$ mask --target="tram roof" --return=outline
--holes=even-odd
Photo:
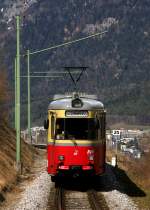
[[[83,106],[80,108],[78,108],[72,107],[73,94],[69,94],[67,95],[55,95],[53,99],[50,103],[48,107],[49,110],[78,110],[76,109],[85,110],[93,110],[104,109],[104,107],[103,103],[98,100],[96,95],[79,94],[79,98],[82,100]]]

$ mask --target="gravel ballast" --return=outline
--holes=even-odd
[[[46,210],[49,195],[51,186],[52,184],[49,176],[46,171],[42,171],[44,172],[40,172],[37,176],[28,186],[26,185],[24,186],[24,190],[21,194],[20,199],[20,201],[16,203],[9,206],[10,207],[5,208],[5,210]]]
[[[43,162],[40,167],[36,173],[34,178],[32,181],[28,182],[24,182],[21,187],[22,191],[16,201],[12,202],[7,205],[7,207],[3,207],[2,209],[9,210],[46,210],[49,198],[50,192],[54,187],[54,185],[51,181],[50,177],[47,173],[45,168],[45,160],[42,160]],[[121,188],[123,187],[119,185],[119,184],[113,172],[109,166],[109,164],[107,167],[106,174],[102,179],[101,183],[102,181],[103,185],[101,190],[100,188],[100,191],[104,196],[108,205],[111,210],[137,210],[138,208],[133,202],[131,198],[127,195],[123,193],[122,192]],[[44,168],[43,166],[44,163]]]
[[[111,167],[112,166],[108,165],[106,167],[106,174],[103,178],[104,183],[105,187],[105,189],[110,188],[108,191],[106,190],[102,192],[110,209],[113,210],[137,210],[139,209],[129,196],[125,194],[122,192],[123,186],[122,187],[118,181],[117,181],[116,177],[111,169]],[[111,189],[112,187],[112,191]]]

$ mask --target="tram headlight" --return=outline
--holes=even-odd
[[[77,98],[76,98],[72,100],[72,107],[77,108],[81,108],[83,105],[83,103],[81,99]]]
[[[87,152],[88,160],[93,161],[94,159],[94,150],[88,150]]]
[[[90,155],[89,157],[88,155],[88,159],[91,161],[95,160],[94,159],[94,155]]]
[[[65,160],[64,159],[64,155],[61,155],[57,158],[61,161]]]

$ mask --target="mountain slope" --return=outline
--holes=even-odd
[[[150,44],[149,40],[150,32],[149,14],[150,4],[148,0],[141,1],[137,0],[127,1],[129,0],[81,0],[77,1],[73,0],[64,1],[58,0],[54,1],[44,0],[34,1],[21,1],[19,8],[15,13],[13,5],[18,1],[14,1],[12,6],[4,5],[4,10],[2,14],[3,23],[2,21],[3,29],[0,33],[1,41],[1,46],[3,46],[9,73],[10,80],[14,79],[13,70],[13,57],[15,54],[15,29],[14,27],[15,21],[12,14],[19,13],[21,16],[21,50],[23,54],[29,49],[33,50],[41,49],[89,35],[101,31],[108,30],[107,34],[68,46],[43,53],[31,57],[31,64],[32,74],[36,71],[62,71],[64,66],[88,66],[89,68],[86,74],[81,79],[79,83],[79,89],[91,93],[97,93],[99,97],[106,105],[108,113],[123,115],[150,115],[149,103],[150,89],[149,90],[150,74],[149,68],[150,62]],[[31,80],[32,87],[31,91],[32,99],[33,121],[42,118],[47,106],[50,97],[55,93],[73,90],[73,86],[68,75],[63,78],[57,79],[43,78]],[[23,100],[22,103],[23,112],[26,113],[26,79],[21,79]],[[26,75],[25,58],[22,58],[22,63],[21,74]],[[28,6],[24,7],[25,2]],[[12,1],[6,0],[10,3]]]

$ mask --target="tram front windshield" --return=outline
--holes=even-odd
[[[97,130],[95,124],[94,118],[81,118],[83,119],[77,118],[57,118],[56,121],[55,138],[58,139],[93,139],[93,140],[97,138]]]

